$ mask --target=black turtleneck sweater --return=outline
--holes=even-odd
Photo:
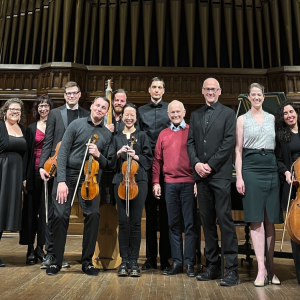
[[[158,137],[161,131],[166,128],[170,126],[171,123],[167,113],[168,103],[161,101],[157,104],[151,102],[147,104],[142,106],[138,108],[139,116],[139,122],[140,130],[145,131],[150,140],[151,144],[152,151],[154,151]]]

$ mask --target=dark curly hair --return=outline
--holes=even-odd
[[[4,118],[8,109],[10,106],[10,105],[15,103],[20,105],[21,111],[20,119],[20,123],[24,123],[26,119],[24,108],[24,105],[22,101],[18,98],[12,98],[8,100],[7,100],[4,104],[0,109],[0,120],[4,120]]]
[[[33,116],[38,120],[40,119],[40,115],[38,111],[38,105],[45,102],[49,105],[50,109],[50,111],[53,107],[54,106],[52,100],[49,95],[45,94],[41,95],[40,95],[34,103],[32,110]]]
[[[292,132],[289,127],[284,120],[283,113],[284,107],[288,106],[289,105],[294,109],[297,115],[297,123],[299,128],[300,122],[299,115],[297,109],[294,104],[295,103],[286,101],[282,103],[281,103],[278,108],[275,117],[275,126],[276,138],[280,141],[291,142]]]

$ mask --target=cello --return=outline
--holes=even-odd
[[[119,253],[118,232],[118,213],[115,204],[111,202],[113,190],[110,188],[111,182],[109,182],[109,185],[105,186],[103,183],[101,189],[105,190],[101,192],[100,201],[100,205],[99,212],[101,216],[100,218],[98,232],[97,240],[93,257],[93,263],[96,268],[103,268],[104,270],[117,268],[121,263],[121,258]],[[107,80],[106,98],[110,101],[110,106],[107,117],[107,125],[112,124],[112,103],[111,98],[112,94],[111,83],[111,79]],[[107,176],[108,172],[102,172],[102,180],[104,180],[103,176]]]

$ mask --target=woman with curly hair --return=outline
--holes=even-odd
[[[4,230],[11,231],[19,231],[21,227],[22,199],[23,168],[22,164],[22,160],[27,148],[25,137],[25,129],[19,124],[25,116],[23,106],[23,102],[17,98],[13,98],[6,101],[4,105],[0,109],[0,241]],[[0,259],[0,267],[4,267],[5,263]]]
[[[265,244],[265,234],[267,238],[267,245],[269,257],[270,274],[272,284],[281,284],[275,273],[273,261],[275,241],[275,230],[274,223],[282,223],[282,217],[280,208],[279,189],[279,179],[276,158],[274,153],[275,145],[275,135],[274,116],[262,110],[262,106],[264,99],[264,89],[259,83],[252,83],[249,88],[249,93],[248,97],[251,103],[251,109],[245,114],[239,117],[237,121],[236,132],[236,186],[239,193],[243,195],[243,203],[245,222],[251,222],[251,236],[258,265],[258,273],[254,285],[258,287],[264,286],[268,282],[267,273],[264,262]]]
[[[276,141],[276,147],[275,151],[277,158],[278,171],[279,171],[282,186],[281,203],[281,208],[286,211],[288,199],[291,180],[291,175],[290,170],[292,165],[300,156],[300,135],[299,128],[300,120],[295,105],[291,102],[283,102],[278,108],[275,119]],[[292,249],[298,283],[300,286],[300,245],[291,240]],[[291,197],[291,199],[295,199],[296,193],[296,188],[293,186]]]
[[[37,257],[42,261],[44,254],[43,247],[45,243],[45,228],[46,224],[43,185],[43,181],[40,176],[38,167],[45,136],[46,124],[49,113],[53,106],[51,98],[47,95],[40,95],[34,103],[32,111],[34,116],[38,121],[33,123],[27,127],[26,134],[26,139],[28,147],[24,160],[25,181],[24,186],[25,192],[22,213],[22,229],[20,232],[20,244],[29,246],[28,247],[26,258],[26,264],[29,265],[37,264]],[[37,245],[35,250],[34,248],[35,238],[37,235]]]

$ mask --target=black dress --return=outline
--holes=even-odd
[[[24,137],[15,137],[8,135],[8,145],[4,151],[0,153],[0,232],[5,230],[10,231],[17,231],[21,229],[22,198],[23,169],[22,158],[26,150],[26,141]]]

